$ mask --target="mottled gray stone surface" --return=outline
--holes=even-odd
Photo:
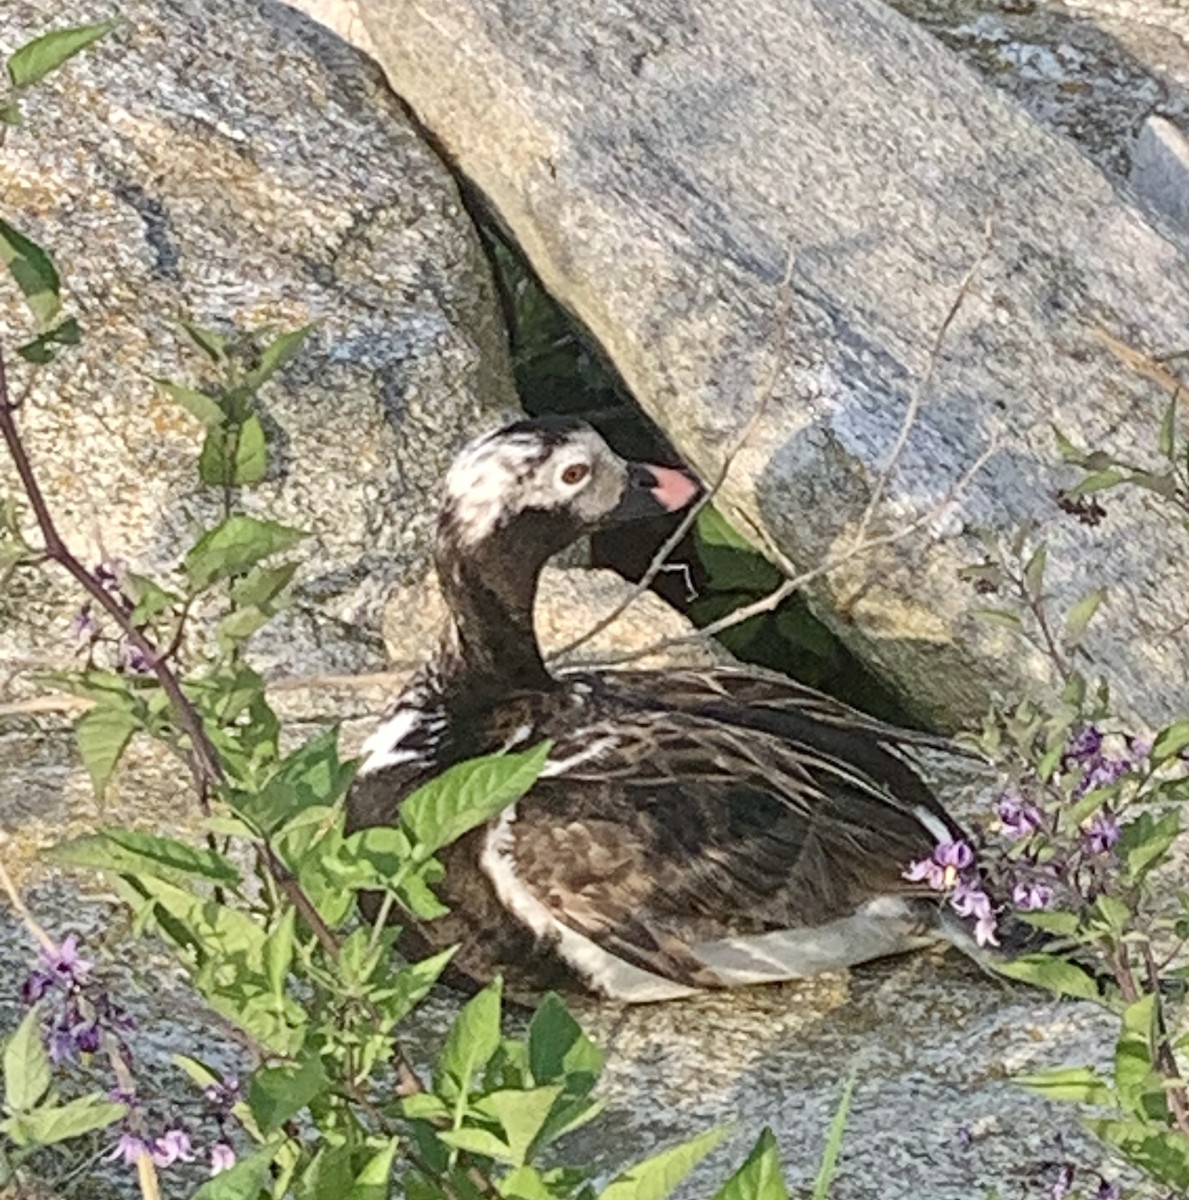
[[[992,85],[1019,100],[1036,119],[1068,136],[1102,168],[1118,178],[1130,178],[1136,166],[1132,143],[1148,116],[1155,112],[1189,129],[1189,8],[1180,0],[1037,0],[892,0],[892,6],[934,34]]]
[[[1150,456],[1164,396],[1119,365],[1094,336],[1097,328],[1156,352],[1179,348],[1189,323],[1189,256],[1168,228],[1155,229],[1072,144],[990,89],[942,44],[875,0],[675,0],[546,8],[519,0],[440,0],[434,4],[356,2],[350,6],[394,84],[515,234],[549,290],[590,326],[647,412],[705,475],[711,476],[775,370],[774,395],[723,492],[727,509],[758,523],[795,563],[807,567],[850,542],[926,362],[933,337],[993,219],[992,246],[948,338],[917,425],[876,520],[887,530],[940,502],[993,436],[1002,446],[955,513],[932,530],[861,560],[811,588],[811,605],[861,655],[928,714],[952,724],[976,716],[995,687],[1015,691],[1044,673],[1044,663],[971,616],[982,599],[956,581],[956,571],[981,556],[980,533],[1007,534],[1034,518],[1050,540],[1051,603],[1059,610],[1099,583],[1110,597],[1087,644],[1095,666],[1112,676],[1121,705],[1157,722],[1184,706],[1189,645],[1183,610],[1189,578],[1180,523],[1162,518],[1142,496],[1110,501],[1107,522],[1087,530],[1059,512],[1053,493],[1073,476],[1057,466],[1051,423],[1138,460]],[[775,346],[771,326],[788,253],[796,260],[788,335]]]
[[[1141,199],[1157,212],[1167,217],[1189,233],[1189,139],[1170,120],[1153,116],[1146,120],[1137,137],[1132,159],[1131,179]]]
[[[280,634],[266,640],[263,661],[279,670],[375,668],[383,656],[377,621],[389,586],[422,576],[441,475],[459,444],[516,403],[487,262],[449,174],[412,129],[373,64],[308,19],[269,0],[133,0],[121,6],[122,28],[46,81],[26,102],[27,127],[10,130],[0,158],[0,209],[55,256],[66,290],[66,304],[85,327],[85,342],[42,373],[21,417],[28,448],[65,537],[85,561],[120,556],[142,571],[171,568],[192,540],[192,523],[216,518],[218,497],[197,484],[198,423],[156,392],[152,376],[201,378],[202,360],[187,348],[174,323],[290,327],[319,323],[302,353],[263,392],[263,412],[276,444],[269,481],[246,495],[246,507],[311,531],[300,578],[301,603]],[[0,700],[6,673],[60,660],[70,647],[67,626],[76,593],[58,573],[23,574],[0,601]],[[62,8],[46,0],[7,0],[0,28],[0,51],[62,22]],[[29,336],[18,294],[6,281],[0,288],[0,339],[8,348]],[[111,5],[89,0],[68,12],[75,23],[109,14]],[[0,494],[14,479],[0,454]],[[23,368],[9,365],[19,387]]]

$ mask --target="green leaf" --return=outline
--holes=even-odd
[[[102,799],[109,781],[132,736],[141,727],[138,718],[128,709],[111,705],[98,705],[79,719],[74,728],[81,756],[90,776],[93,789],[97,797]]]
[[[1176,461],[1176,427],[1178,396],[1178,391],[1174,390],[1161,422],[1158,438],[1158,452],[1170,462]]]
[[[183,568],[194,590],[203,590],[216,581],[244,574],[264,558],[291,548],[307,536],[305,532],[274,522],[236,513],[202,536],[186,556]]]
[[[1081,480],[1074,488],[1068,490],[1063,494],[1070,499],[1075,499],[1112,488],[1119,484],[1125,477],[1125,473],[1121,470],[1113,467],[1102,470],[1093,471]]]
[[[548,757],[551,744],[545,741],[527,752],[490,756],[457,764],[429,783],[418,789],[401,804],[400,814],[402,823],[415,840],[415,854],[422,858],[433,854],[471,829],[491,818],[522,797],[536,781]]]
[[[814,1200],[826,1200],[835,1177],[846,1127],[848,1121],[852,1098],[856,1082],[856,1077],[853,1071],[844,1084],[838,1107],[834,1114],[815,1180],[812,1196]]]
[[[1102,1000],[1099,987],[1091,975],[1083,969],[1071,962],[1052,955],[1042,954],[1030,954],[1008,961],[994,962],[994,967],[999,973],[1052,991],[1059,995],[1095,1001]]]
[[[1164,1112],[1152,1112],[1148,1104],[1152,1098],[1156,1099],[1162,1111],[1165,1105],[1162,1082],[1154,1068],[1153,1053],[1157,1035],[1157,995],[1149,994],[1126,1006],[1122,1015],[1122,1028],[1115,1047],[1114,1070],[1115,1088],[1121,1103],[1135,1115],[1141,1118],[1163,1116]]]
[[[1106,597],[1106,588],[1098,588],[1089,592],[1073,605],[1067,615],[1065,623],[1065,641],[1070,645],[1076,644],[1081,638]]]
[[[1189,746],[1189,720],[1180,720],[1162,729],[1154,741],[1151,757],[1152,763],[1159,765],[1176,756]]]
[[[714,1200],[788,1200],[788,1191],[782,1176],[776,1142],[770,1129],[765,1128],[743,1165],[732,1175],[715,1195]]]
[[[1042,598],[1045,569],[1047,565],[1047,544],[1041,543],[1029,559],[1024,568],[1023,575],[1024,584],[1029,596],[1035,600]]]
[[[272,832],[311,807],[328,808],[336,804],[346,792],[355,775],[355,763],[342,763],[338,753],[338,728],[332,727],[317,734],[285,757],[256,793],[236,793],[232,799],[233,806],[249,820],[265,831]]]
[[[502,982],[499,978],[478,993],[463,1007],[451,1028],[435,1071],[435,1090],[446,1099],[466,1096],[475,1074],[486,1066],[499,1047]]]
[[[27,1013],[5,1047],[3,1060],[5,1088],[5,1103],[7,1107],[18,1112],[33,1108],[48,1091],[51,1081],[51,1065],[42,1040],[40,1025],[40,1006],[35,1005]]]
[[[263,948],[263,965],[273,996],[280,1000],[284,997],[288,973],[294,956],[296,927],[296,910],[291,907],[286,909],[277,925],[266,937]]]
[[[1048,1099],[1074,1102],[1087,1105],[1108,1106],[1113,1105],[1114,1099],[1110,1085],[1094,1070],[1088,1067],[1073,1067],[1047,1070],[1043,1072],[1016,1077],[1016,1082]]]
[[[1019,631],[1023,626],[1019,615],[1009,610],[997,609],[974,609],[972,614],[978,619],[990,624],[998,625]]]
[[[226,362],[228,339],[215,331],[196,325],[184,322],[179,322],[180,327],[197,347],[215,364],[220,365]]]
[[[51,329],[47,330],[31,341],[17,347],[16,353],[26,361],[39,365],[43,365],[52,361],[56,357],[55,346],[69,346],[78,345],[82,338],[82,330],[77,320],[71,316]]]
[[[588,1075],[591,1087],[603,1069],[604,1055],[601,1049],[589,1039],[558,996],[550,992],[542,1001],[530,1022],[528,1033],[528,1060],[533,1079],[538,1085],[551,1083],[568,1076]]]
[[[562,1096],[563,1088],[561,1084],[530,1089],[507,1089],[489,1093],[475,1103],[476,1110],[497,1120],[503,1131],[506,1144],[504,1160],[515,1166],[527,1165],[535,1142],[544,1129],[557,1101]]]
[[[699,513],[696,521],[697,553],[707,573],[709,586],[713,591],[726,592],[766,593],[777,586],[781,578],[779,570],[753,545],[737,532],[713,505],[705,505]]]
[[[250,485],[261,481],[267,473],[268,461],[266,440],[263,427],[257,415],[252,414],[243,422],[238,431],[230,482],[236,485]]]
[[[82,1135],[107,1126],[124,1117],[129,1112],[126,1105],[112,1102],[100,1094],[93,1094],[76,1099],[60,1106],[51,1106],[39,1108],[21,1118],[23,1132],[39,1145],[50,1145]]]
[[[247,1092],[247,1104],[261,1129],[267,1133],[275,1130],[303,1109],[311,1100],[329,1087],[329,1081],[319,1055],[311,1054],[297,1065],[260,1068],[252,1077]]]
[[[181,598],[161,586],[150,577],[129,573],[124,578],[125,585],[135,602],[135,607],[131,617],[133,624],[140,626],[152,621],[175,606],[181,604]]]
[[[472,1127],[466,1127],[455,1130],[440,1131],[437,1136],[440,1141],[453,1148],[495,1159],[497,1161],[517,1165],[510,1149],[498,1136],[488,1130]]]
[[[1177,495],[1178,483],[1175,473],[1171,471],[1163,473],[1140,471],[1133,473],[1126,478],[1125,482],[1152,492],[1166,499],[1172,499]]]
[[[624,1171],[599,1194],[599,1200],[662,1200],[670,1195],[697,1164],[724,1139],[728,1130],[719,1128],[709,1131],[678,1145],[665,1150]]]
[[[99,833],[84,835],[51,848],[46,853],[51,860],[60,863],[128,874],[151,876],[182,886],[197,878],[234,888],[241,883],[240,871],[223,855],[208,848],[200,848],[175,839],[136,831],[113,829]]]
[[[1179,807],[1165,811],[1157,817],[1147,810],[1123,827],[1117,849],[1118,854],[1126,863],[1129,873],[1136,882],[1142,881],[1148,873],[1163,861],[1180,833],[1181,825],[1181,813]]]
[[[43,249],[0,218],[0,259],[8,268],[22,294],[40,331],[52,323],[60,309],[60,279],[51,260]]]
[[[200,422],[207,430],[219,430],[225,421],[225,411],[216,399],[196,390],[163,378],[154,378],[154,382],[162,392]]]
[[[210,1179],[191,1195],[190,1200],[258,1200],[260,1193],[270,1184],[272,1163],[285,1143],[283,1141],[266,1146],[238,1162],[234,1166]]]
[[[249,389],[256,390],[299,352],[315,325],[311,323],[301,328],[280,334],[264,349],[258,366],[246,376],[245,383]]]
[[[19,103],[14,99],[6,102],[0,102],[0,123],[8,126],[17,127],[23,124]],[[3,1178],[0,1178],[0,1183],[4,1182]]]
[[[344,1200],[386,1200],[390,1195],[393,1168],[399,1146],[399,1140],[393,1137],[384,1148],[372,1156],[358,1174]]]
[[[116,28],[119,23],[116,19],[58,30],[45,34],[22,46],[10,56],[7,66],[10,79],[15,87],[22,88],[36,83],[59,67],[71,57],[80,52]]]
[[[247,574],[235,582],[232,588],[232,597],[236,604],[261,607],[270,604],[289,585],[300,565],[296,562],[275,567],[256,566]]]
[[[1177,1131],[1166,1131],[1150,1122],[1133,1119],[1115,1120],[1087,1121],[1088,1128],[1104,1142],[1117,1148],[1132,1165],[1155,1181],[1174,1188],[1177,1194],[1184,1195],[1189,1188],[1189,1140]]]

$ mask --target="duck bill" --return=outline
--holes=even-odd
[[[702,493],[699,484],[687,473],[678,469],[642,463],[627,463],[627,486],[619,503],[608,517],[608,522],[615,523],[637,520],[682,511]]]

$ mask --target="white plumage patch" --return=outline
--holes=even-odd
[[[402,744],[407,742],[415,732],[432,732],[435,724],[423,709],[410,707],[397,708],[363,743],[362,752],[368,756],[359,771],[360,776],[392,766],[417,760],[425,757],[424,749]]]
[[[920,919],[911,906],[899,897],[883,896],[867,902],[851,915],[820,926],[785,930],[700,943],[691,947],[692,953],[726,984],[734,986],[804,978],[826,971],[840,970],[867,961],[923,947],[939,939],[939,930],[922,930]]]

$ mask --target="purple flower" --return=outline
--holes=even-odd
[[[51,1062],[56,1064],[73,1060],[77,1052],[77,1045],[69,1027],[60,1025],[51,1029],[46,1040],[46,1046]]]
[[[135,1166],[142,1154],[147,1153],[149,1148],[142,1139],[131,1133],[125,1132],[121,1137],[115,1149],[107,1156],[108,1160],[122,1159],[127,1166]]]
[[[1090,853],[1097,855],[1105,855],[1110,853],[1119,841],[1121,830],[1118,820],[1111,812],[1105,810],[1095,815],[1088,828],[1082,832],[1086,848]]]
[[[989,945],[998,946],[999,942],[996,935],[997,931],[997,919],[992,911],[979,916],[975,924],[975,937],[977,945],[981,947]]]
[[[1079,798],[1093,790],[1111,785],[1131,770],[1133,764],[1127,759],[1099,759],[1093,763],[1083,776],[1074,791],[1074,798]]]
[[[92,1054],[97,1052],[100,1047],[100,1035],[98,1025],[94,1022],[85,1022],[74,1026],[69,1032],[78,1051],[82,1053]]]
[[[999,798],[997,810],[1002,826],[1002,834],[1012,840],[1021,839],[1041,829],[1043,822],[1042,815],[1036,806],[1023,801],[1016,793],[1005,793]]]
[[[91,612],[90,605],[84,605],[74,616],[71,623],[71,631],[78,643],[83,644],[93,643],[100,635],[100,625]]]
[[[957,870],[964,870],[974,863],[974,855],[972,849],[964,840],[951,841],[939,843],[933,852],[933,858],[936,863],[944,868],[953,868]]]
[[[55,982],[54,978],[45,972],[38,969],[33,969],[22,983],[20,994],[23,1004],[28,1007],[38,1002],[53,987]]]
[[[154,1141],[151,1153],[153,1163],[160,1168],[165,1168],[177,1161],[190,1162],[195,1158],[190,1137],[181,1129],[171,1129]]]
[[[117,662],[120,670],[134,674],[150,674],[154,668],[150,657],[134,645],[125,641],[120,644],[117,655]]]
[[[239,1098],[239,1082],[237,1077],[231,1076],[223,1076],[220,1082],[210,1084],[203,1091],[204,1100],[213,1107],[223,1110],[229,1110]]]
[[[1128,738],[1128,749],[1136,762],[1141,762],[1150,758],[1154,745],[1154,738],[1149,735],[1136,735]]]
[[[72,985],[83,985],[93,968],[93,963],[80,957],[77,952],[77,935],[69,934],[60,945],[49,949],[42,948],[39,954],[39,964],[57,982],[68,988]]]
[[[961,1149],[967,1151],[971,1149],[974,1141],[973,1135],[969,1127],[964,1125],[959,1127],[956,1133],[956,1139]]]
[[[1109,1182],[1103,1177],[1095,1194],[1095,1200],[1121,1200],[1121,1185],[1117,1182]]]
[[[1031,911],[1045,909],[1051,905],[1053,898],[1053,892],[1051,887],[1043,883],[1033,881],[1018,883],[1013,892],[1013,906],[1022,911]]]
[[[983,889],[976,883],[961,881],[956,886],[950,900],[951,907],[961,917],[974,917],[981,920],[992,913],[992,905],[989,897]]]
[[[903,878],[911,882],[927,882],[931,889],[940,891],[945,889],[945,870],[931,859],[913,861],[903,873]]]
[[[1071,735],[1067,743],[1066,752],[1066,759],[1074,763],[1084,764],[1097,757],[1101,752],[1103,737],[1102,733],[1093,725],[1084,725],[1075,733]]]
[[[974,861],[974,852],[964,840],[939,842],[929,859],[914,861],[903,874],[903,878],[911,882],[927,881],[931,888],[938,891],[947,891],[956,885],[960,872],[970,867]]]
[[[1075,1175],[1075,1167],[1070,1162],[1060,1165],[1057,1177],[1047,1193],[1049,1200],[1063,1200],[1071,1191]]]
[[[233,1167],[236,1161],[235,1150],[227,1142],[216,1142],[211,1147],[210,1151],[211,1169],[210,1174],[214,1176]]]

